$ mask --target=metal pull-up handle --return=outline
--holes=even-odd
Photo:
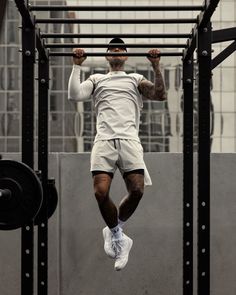
[[[36,19],[35,22],[38,23],[56,23],[63,24],[67,23],[86,24],[180,24],[193,23],[197,23],[199,19],[195,18],[186,18],[180,19],[182,18],[174,19],[87,19],[59,18],[51,18],[49,19]]]
[[[192,37],[192,34],[174,33],[154,34],[121,34],[113,34],[109,33],[105,34],[98,34],[72,33],[42,33],[40,34],[41,38],[87,38],[91,39],[98,38],[116,38],[114,37],[123,38],[149,38],[147,39],[154,38],[169,38],[167,39],[174,38],[182,38],[186,39]]]
[[[192,6],[74,6],[52,5],[48,6],[40,5],[35,6],[33,5],[29,5],[29,10],[34,11],[202,11],[204,10],[204,6],[200,5]]]
[[[107,48],[107,44],[100,44],[76,43],[44,43],[45,47],[50,48],[79,48]],[[187,48],[187,44],[132,44],[126,43],[125,46],[127,48]],[[120,46],[120,44],[117,44],[113,43],[113,46]]]
[[[101,56],[99,57],[106,56],[125,56],[144,57],[152,57],[150,54],[141,52],[93,52],[91,53],[85,53],[84,56],[88,57],[97,56]],[[71,56],[78,57],[72,52],[50,52],[49,55],[52,56]],[[183,53],[179,52],[164,52],[162,53],[161,53],[157,56],[183,56]]]

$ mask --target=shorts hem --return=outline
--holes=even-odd
[[[102,170],[92,170],[91,172],[93,177],[94,176],[95,176],[99,174],[108,174],[112,179],[114,175],[114,173],[113,172],[109,172]]]
[[[127,166],[124,170],[121,166],[120,168],[120,172],[121,170],[122,174],[125,173],[130,172],[134,170],[144,170],[145,168],[143,164],[141,165],[134,166],[127,168]]]
[[[113,173],[114,175],[115,171],[116,170],[112,170],[104,167],[98,166],[94,166],[90,168],[90,172],[97,171],[103,171],[109,173]]]

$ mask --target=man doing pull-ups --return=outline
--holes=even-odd
[[[151,63],[154,73],[154,83],[148,80],[141,75],[136,73],[127,74],[124,70],[124,66],[128,56],[114,55],[105,56],[111,70],[106,74],[93,74],[86,81],[81,82],[80,77],[82,64],[86,58],[85,53],[83,49],[78,48],[74,50],[73,67],[69,81],[68,96],[69,100],[83,101],[88,99],[93,96],[97,120],[96,125],[97,132],[91,154],[91,171],[93,176],[95,197],[96,197],[101,214],[107,226],[103,230],[104,244],[104,248],[107,255],[115,259],[114,269],[119,270],[124,268],[128,261],[129,253],[133,243],[132,239],[123,233],[123,225],[134,212],[138,205],[143,195],[144,189],[144,185],[151,185],[151,180],[143,159],[143,149],[139,137],[140,114],[143,104],[143,99],[158,100],[166,100],[166,93],[162,75],[159,68],[160,52],[158,49],[152,49],[148,51],[148,59]],[[128,194],[123,199],[117,209],[110,196],[109,192],[113,176],[118,167],[125,181]],[[114,38],[109,42],[107,51],[118,53],[127,51],[125,44],[121,38]]]

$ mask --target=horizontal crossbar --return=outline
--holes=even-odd
[[[108,44],[99,44],[71,43],[44,43],[45,47],[50,48],[107,48]],[[125,44],[126,48],[186,48],[187,46],[187,44],[131,44],[127,43]],[[112,46],[115,47],[115,46],[120,47],[120,43],[114,44],[116,43],[112,43]]]
[[[190,34],[179,34],[175,33],[171,34],[165,33],[167,34],[84,34],[64,33],[41,33],[41,37],[44,38],[93,38],[91,39],[98,38],[113,38],[117,37],[124,38],[182,38],[186,39],[187,38],[191,38],[192,35]]]
[[[135,56],[151,57],[149,54],[141,52],[140,53],[122,52],[117,53],[105,52],[99,53],[101,52],[96,52],[98,53],[86,53],[84,56],[90,57],[95,56],[101,56],[99,57],[106,56]],[[50,52],[49,55],[52,56],[76,56],[72,53],[74,52]],[[160,56],[181,56],[184,54],[180,52],[166,52],[164,53],[160,53],[159,57]]]
[[[197,11],[201,10],[200,11],[204,10],[204,7],[199,5],[197,6],[72,6],[54,5],[46,6],[42,5],[34,6],[33,5],[28,8],[32,11]]]
[[[223,42],[227,41],[236,40],[236,27],[232,27],[234,28],[228,28],[224,29],[216,30],[212,32],[212,43],[216,43]]]
[[[38,23],[54,23],[63,24],[67,23],[86,24],[178,24],[193,23],[197,23],[197,18],[186,18],[180,19],[182,18],[176,19],[87,19],[59,18],[53,18],[49,19],[36,19],[35,22]]]

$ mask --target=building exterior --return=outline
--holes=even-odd
[[[91,152],[92,145],[96,130],[96,120],[94,112],[92,99],[82,103],[73,103],[67,101],[67,86],[72,64],[71,57],[51,57],[50,66],[50,88],[49,151],[54,152]],[[18,51],[20,47],[20,27],[21,20],[13,0],[7,0],[5,12],[0,15],[0,147],[0,153],[7,152],[17,152],[21,150],[21,55]],[[146,152],[182,152],[182,88],[181,81],[182,73],[180,57],[163,57],[161,60],[163,73],[168,93],[168,102],[145,101],[141,119],[140,132],[141,141]],[[212,152],[236,152],[236,55],[234,53],[213,71],[212,86],[212,122],[211,126],[212,142]],[[152,25],[148,24],[116,25],[71,25],[49,24],[40,26],[43,32],[76,32],[92,34],[97,33],[134,33],[134,38],[125,39],[126,42],[135,43],[186,43],[185,39],[168,39],[148,40],[135,38],[136,33],[187,33],[191,31],[192,25]],[[164,18],[195,17],[199,12],[133,12],[36,12],[38,17],[52,17],[103,18],[152,18],[157,17]],[[236,4],[234,0],[223,0],[220,4],[213,17],[213,30],[236,26]],[[143,5],[143,1],[137,0],[99,0],[41,1],[29,1],[33,4],[94,5]],[[154,75],[146,58],[129,57],[126,68],[127,72],[137,71],[152,81]],[[91,57],[86,60],[83,67],[83,79],[96,72],[104,72],[108,70],[104,57]],[[158,5],[197,5],[202,4],[202,0],[163,0],[158,1]],[[64,40],[60,39],[50,40],[47,42],[102,43],[108,43],[110,40],[102,39],[82,39]],[[214,52],[213,57],[223,50],[231,42],[225,42],[213,45]],[[146,5],[157,5],[156,0],[146,0]],[[89,52],[105,50],[105,49],[85,49]],[[195,122],[197,121],[197,102],[195,108]],[[128,49],[135,51],[144,51],[149,49]],[[197,98],[197,83],[196,81],[195,93]],[[197,135],[197,128],[195,123],[195,135]],[[164,49],[169,51],[177,49]]]

